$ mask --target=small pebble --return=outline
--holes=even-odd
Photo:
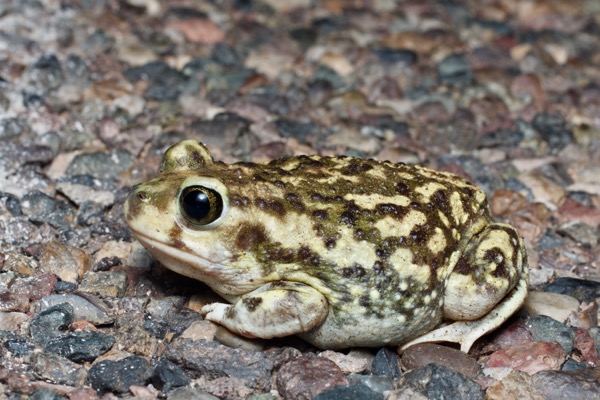
[[[66,202],[60,200],[56,200],[39,191],[33,191],[24,196],[21,202],[23,213],[28,217],[31,222],[38,223],[46,223],[55,228],[65,230],[71,227],[75,219],[75,209]]]
[[[167,346],[164,356],[171,361],[179,365],[185,365],[187,369],[214,377],[223,376],[242,379],[251,387],[259,389],[270,388],[272,364],[263,352],[246,351],[241,349],[234,349],[215,342],[210,342],[202,340],[192,341],[188,339],[177,338]]]
[[[478,384],[461,374],[436,364],[427,364],[403,375],[398,384],[399,389],[395,390],[391,393],[392,398],[401,399],[403,394],[409,396],[409,398],[415,394],[421,395],[428,399],[439,399],[476,400],[484,398],[484,392]]]
[[[305,355],[293,360],[283,365],[277,373],[276,378],[277,391],[285,398],[313,398],[329,389],[339,385],[348,385],[343,373],[334,362],[325,358]]]
[[[190,379],[184,371],[176,364],[166,359],[161,359],[155,366],[150,380],[155,387],[164,392],[168,392],[173,388],[189,385]]]
[[[32,339],[37,342],[42,344],[46,343],[54,338],[61,336],[66,329],[68,329],[73,321],[73,307],[67,303],[61,303],[39,312],[32,318],[29,329]]]
[[[557,371],[542,371],[532,376],[533,386],[548,400],[560,400],[567,399],[590,400],[597,399],[600,392],[600,367],[593,368],[579,369],[567,372]]]
[[[566,354],[570,354],[572,352],[574,345],[574,333],[571,328],[550,317],[543,315],[538,315],[530,319],[527,324],[535,341],[552,342],[557,342],[562,346]]]
[[[384,347],[377,352],[372,362],[370,369],[370,373],[377,376],[387,376],[393,378],[391,379],[397,378],[401,375],[400,364],[400,359],[397,353],[393,351],[386,347]]]
[[[123,297],[127,288],[127,274],[123,271],[107,271],[91,272],[86,272],[79,286],[79,290],[102,296],[113,297]]]
[[[470,84],[472,77],[471,67],[468,61],[462,56],[457,54],[453,54],[445,58],[438,64],[437,69],[438,74],[442,82],[459,86],[464,86]]]
[[[412,346],[408,348],[403,352],[401,361],[403,369],[408,369],[413,370],[424,366],[428,364],[433,363],[466,376],[473,379],[478,375],[480,367],[476,360],[459,350],[445,346],[429,343],[425,343]]]
[[[93,298],[90,294],[88,298],[81,294],[56,294],[47,296],[38,301],[39,310],[45,310],[58,304],[65,303],[69,303],[73,309],[73,320],[84,320],[96,325],[104,325],[112,323],[115,317],[107,312],[108,310],[103,308],[99,308],[97,304],[101,304],[99,299]],[[92,302],[87,298],[96,300]]]
[[[117,361],[104,360],[96,363],[89,369],[87,379],[90,385],[97,391],[101,393],[109,392],[126,393],[132,385],[144,385],[151,375],[150,363],[145,358],[138,356],[131,356]]]
[[[128,152],[124,150],[115,150],[109,153],[104,152],[86,153],[79,154],[73,159],[69,165],[67,172],[68,176],[84,175],[88,175],[101,180],[107,180],[116,179],[133,164],[134,160],[132,155]]]
[[[547,292],[542,292],[530,291],[523,306],[523,309],[528,315],[533,316],[544,315],[564,323],[571,315],[576,313],[579,309],[579,301],[573,297],[563,294]]]
[[[539,371],[548,370],[558,370],[565,360],[566,356],[565,352],[561,345],[555,342],[528,342],[505,347],[493,353],[486,362],[486,366],[491,367],[509,367],[532,375]]]
[[[324,351],[318,354],[320,357],[324,357],[336,363],[344,373],[360,373],[366,370],[371,363],[373,358],[371,354],[357,350],[351,350],[348,354],[332,351]]]
[[[575,298],[581,302],[592,302],[598,297],[600,297],[600,283],[592,280],[586,280],[574,278],[561,277],[557,279],[552,283],[548,284],[544,289],[545,292],[559,293],[569,295]]]
[[[536,115],[532,122],[533,127],[537,130],[543,140],[547,142],[551,150],[555,153],[561,150],[566,146],[574,141],[573,132],[567,127],[567,123],[563,116],[559,114],[551,114],[544,112]]]
[[[350,385],[358,384],[363,385],[374,391],[382,394],[386,391],[393,389],[393,379],[389,376],[383,375],[379,376],[373,375],[350,374],[346,376]]]
[[[88,361],[92,361],[109,350],[115,342],[114,337],[95,331],[76,331],[53,338],[44,343],[44,349],[49,352],[65,357],[75,362]]]
[[[591,248],[595,247],[598,243],[599,237],[599,232],[597,227],[593,227],[585,223],[576,221],[572,221],[563,224],[558,227],[557,232],[564,235],[569,237],[582,245],[586,248]]]
[[[31,361],[34,371],[44,379],[52,383],[73,386],[80,386],[84,384],[85,378],[87,373],[85,368],[68,359],[52,353],[34,353],[31,357]]]
[[[84,273],[90,269],[91,265],[91,259],[85,251],[56,241],[52,241],[43,245],[40,261],[40,270],[51,272],[62,280],[73,283],[78,282]]]
[[[533,386],[533,379],[526,373],[519,371],[512,371],[508,376],[494,383],[487,388],[486,393],[486,399],[493,400],[519,399],[522,400],[546,400],[542,394]]]

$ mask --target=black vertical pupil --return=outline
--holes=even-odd
[[[210,212],[210,208],[211,206],[209,198],[206,193],[199,189],[195,189],[190,191],[183,196],[182,201],[182,206],[187,215],[191,218],[195,219],[200,220],[206,217]]]

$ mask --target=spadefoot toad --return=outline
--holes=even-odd
[[[245,337],[270,338],[296,334],[319,348],[336,349],[358,346],[410,345],[421,342],[456,341],[466,353],[476,339],[500,325],[520,307],[527,293],[528,270],[525,243],[512,226],[492,221],[484,192],[456,175],[415,166],[348,157],[302,156],[278,159],[265,164],[241,162],[230,165],[214,161],[204,144],[189,140],[174,145],[165,153],[159,176],[134,188],[126,201],[125,216],[134,236],[167,268],[205,283],[231,304],[215,303],[202,307],[203,317]]]

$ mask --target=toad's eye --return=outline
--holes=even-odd
[[[182,191],[179,198],[180,209],[183,216],[191,225],[207,225],[219,218],[223,211],[223,201],[221,195],[214,190],[201,186],[189,186]]]

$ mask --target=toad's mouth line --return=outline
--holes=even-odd
[[[159,261],[164,265],[178,273],[200,281],[206,282],[207,279],[223,279],[228,269],[223,262],[227,260],[227,258],[218,262],[213,261],[201,256],[186,248],[180,249],[177,245],[165,243],[154,238],[146,233],[130,228],[137,240]]]

